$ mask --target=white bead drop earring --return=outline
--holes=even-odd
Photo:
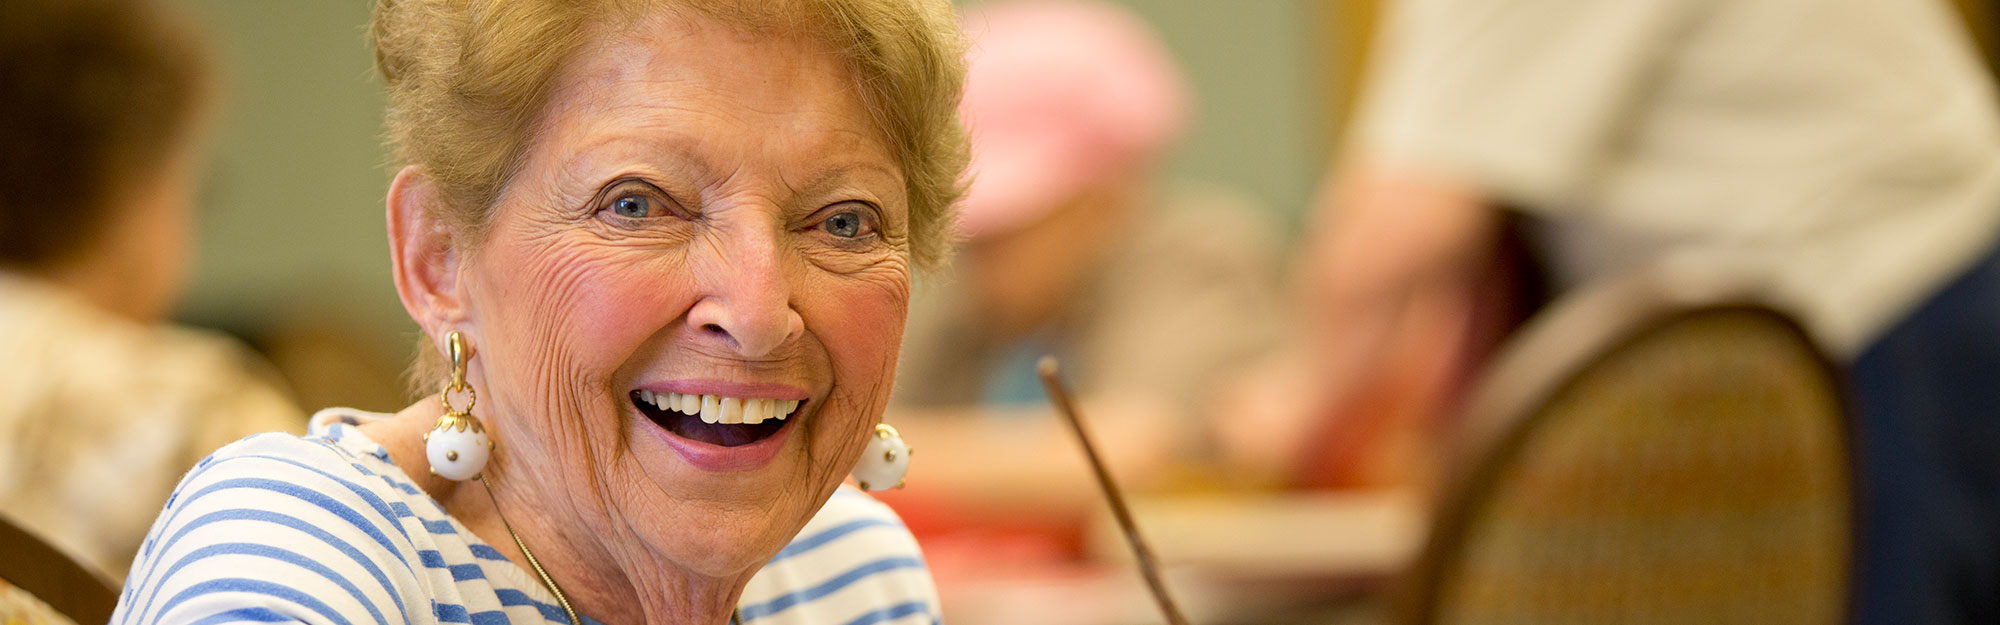
[[[876,491],[902,487],[908,469],[912,450],[894,427],[886,424],[876,424],[874,432],[852,472],[860,489]]]
[[[469,358],[468,348],[461,333],[454,331],[447,336],[447,350],[451,365],[450,378],[439,395],[445,412],[436,422],[433,429],[425,434],[426,453],[431,473],[450,480],[461,481],[477,478],[486,464],[494,445],[480,421],[469,413],[476,402],[476,394],[466,381],[466,365]],[[466,403],[462,409],[452,406],[451,399],[454,392],[464,392]]]

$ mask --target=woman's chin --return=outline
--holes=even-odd
[[[816,466],[815,457],[838,455],[812,450],[824,414],[808,402],[782,421],[754,431],[737,423],[736,429],[704,428],[699,419],[693,415],[680,420],[628,404],[629,461],[641,468],[648,482],[627,501],[647,500],[631,519],[655,519],[644,528],[649,541],[674,554],[673,559],[705,575],[726,575],[743,567],[758,568],[776,554],[816,512],[823,495],[831,491],[840,477],[830,467]]]
[[[642,435],[633,437],[634,459],[649,478],[638,493],[621,498],[628,502],[647,502],[626,517],[633,519],[645,540],[682,568],[701,575],[724,578],[761,567],[792,539],[817,509],[817,494],[826,489],[802,487],[813,475],[805,448],[809,436],[797,431],[806,423],[788,424],[769,437],[743,445],[724,446],[686,438],[648,422],[641,422]]]
[[[773,559],[805,523],[803,519],[786,527],[775,527],[778,521],[769,510],[717,511],[714,516],[698,515],[710,521],[693,527],[659,525],[653,528],[643,537],[680,570],[697,575],[725,579],[748,576]]]

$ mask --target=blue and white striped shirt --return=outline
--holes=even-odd
[[[311,437],[262,434],[228,445],[202,461],[180,482],[134,561],[113,622],[120,625],[302,622],[327,624],[568,623],[564,613],[539,580],[471,533],[390,462],[387,451],[352,426],[384,415],[331,408],[314,417]],[[786,548],[752,578],[738,603],[743,622],[754,625],[936,625],[939,613],[935,588],[912,535],[888,507],[844,485]]]

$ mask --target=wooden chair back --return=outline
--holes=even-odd
[[[1833,625],[1846,619],[1856,519],[1844,393],[1838,371],[1792,318],[1761,301],[1753,284],[1652,269],[1560,301],[1509,343],[1470,398],[1460,456],[1470,460],[1454,471],[1426,546],[1404,589],[1403,621],[1420,624],[1740,623]]]
[[[0,515],[0,585],[11,598],[20,590],[49,609],[77,624],[91,625],[109,622],[118,601],[118,591],[113,585],[60,550]],[[9,601],[2,608],[9,610],[35,610],[34,603]],[[23,619],[32,623],[42,619]]]

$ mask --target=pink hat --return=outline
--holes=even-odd
[[[1101,2],[1044,0],[976,5],[966,10],[961,21],[971,41],[966,88],[960,111],[972,137],[971,185],[962,205],[959,227],[969,238],[1003,233],[1035,221],[1092,184],[1137,170],[1165,150],[1179,136],[1190,106],[1186,83],[1159,40],[1141,20],[1122,8]]]

